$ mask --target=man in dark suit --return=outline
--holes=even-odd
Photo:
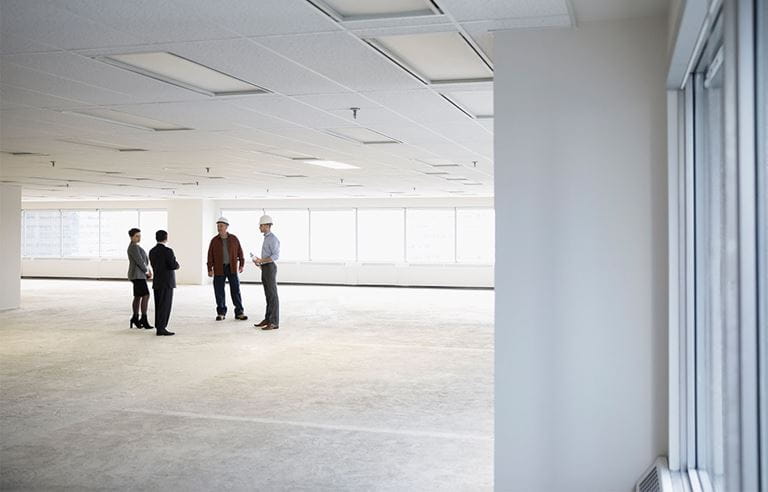
[[[153,287],[155,306],[155,324],[157,336],[169,336],[175,334],[166,329],[169,319],[172,306],[173,290],[176,286],[175,271],[180,268],[172,249],[166,247],[168,232],[159,229],[156,234],[157,245],[150,250],[149,259],[154,272]]]

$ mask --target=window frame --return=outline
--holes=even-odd
[[[758,131],[765,137],[765,114],[761,125],[755,114],[756,100],[765,102],[765,87],[759,84],[758,73],[765,79],[766,63],[756,56],[756,13],[762,15],[762,28],[765,33],[766,0],[734,0],[711,2],[689,65],[694,67],[721,5],[724,25],[724,110],[722,135],[726,164],[736,168],[733,190],[722,196],[736,206],[735,226],[720,239],[735,243],[738,255],[731,268],[738,279],[721,292],[717,302],[734,297],[723,317],[729,339],[724,339],[723,378],[724,476],[718,479],[697,458],[697,436],[706,438],[708,429],[697,429],[696,360],[697,334],[695,292],[696,231],[694,227],[696,214],[694,171],[696,114],[692,79],[683,80],[682,86],[668,91],[669,287],[669,466],[687,485],[688,490],[757,490],[768,485],[768,433],[766,429],[768,336],[759,329],[766,320],[765,279],[766,219],[765,190],[759,195],[759,182],[765,183],[765,169],[759,167]]]
[[[23,248],[22,251],[22,259],[50,260],[53,259],[62,259],[63,248],[62,243],[62,216],[61,209],[37,208],[33,209],[23,209],[24,215],[22,241]],[[49,256],[31,255],[26,255],[26,249],[27,243],[26,238],[27,216],[26,218],[27,212],[54,212],[58,213],[59,221],[59,250],[58,255]]]
[[[356,243],[357,247],[356,258],[357,262],[365,264],[383,264],[387,265],[394,264],[403,264],[407,263],[406,257],[407,237],[407,207],[358,207],[356,210]],[[361,209],[363,212],[372,211],[399,211],[402,216],[403,231],[402,252],[402,259],[398,261],[376,260],[371,260],[361,259],[360,254],[360,213]]]
[[[495,225],[495,207],[483,207],[477,206],[475,207],[455,207],[456,212],[454,221],[456,234],[455,235],[455,263],[460,265],[481,266],[495,266],[496,247],[495,240],[496,236]],[[490,263],[481,261],[477,262],[473,261],[459,261],[459,212],[464,210],[485,210],[490,211],[493,215],[493,249]]]
[[[292,258],[283,259],[283,253],[281,250],[281,263],[301,263],[310,261],[311,241],[311,224],[310,209],[305,207],[295,208],[264,208],[264,214],[279,218],[281,213],[288,212],[288,213],[297,211],[306,212],[307,224],[307,242],[305,259],[290,259]],[[278,239],[279,237],[279,224],[278,227]]]
[[[358,263],[358,229],[357,214],[358,208],[331,207],[333,208],[309,208],[309,262],[319,264],[339,264]],[[343,260],[339,259],[335,260],[315,259],[313,255],[312,243],[313,215],[319,212],[351,212],[353,213],[354,222],[353,235],[355,243],[354,247],[353,258],[349,260]]]
[[[454,265],[458,264],[457,259],[457,215],[456,211],[457,207],[407,207],[405,214],[405,234],[404,238],[405,244],[405,262],[410,265]],[[413,261],[409,258],[408,249],[408,233],[409,211],[437,211],[435,210],[451,211],[453,216],[453,252],[451,261],[438,261],[434,262],[426,261]]]
[[[72,260],[78,260],[101,259],[101,214],[99,209],[79,209],[59,209],[61,217],[61,259]],[[97,216],[98,227],[98,232],[96,240],[97,242],[97,256],[64,256],[64,239],[63,235],[64,227],[64,214],[73,212],[95,212]]]
[[[104,212],[136,212],[136,227],[139,227],[140,215],[140,209],[126,208],[109,208],[105,209],[99,209],[99,259],[109,261],[123,259],[125,255],[105,256],[104,253],[104,241],[102,241],[102,233],[103,229],[102,227],[103,221],[102,217]]]
[[[22,219],[21,250],[21,256],[22,260],[73,260],[78,261],[87,260],[110,261],[120,260],[124,258],[116,256],[104,256],[103,251],[103,244],[101,240],[102,218],[102,212],[107,211],[137,211],[137,226],[141,229],[141,216],[143,212],[165,212],[167,221],[167,209],[159,208],[67,208],[29,208],[21,210]],[[97,256],[64,256],[63,225],[63,216],[64,212],[84,212],[96,212],[98,215],[98,236],[96,239],[98,243],[98,252]],[[25,254],[26,248],[26,216],[27,212],[35,212],[38,211],[46,211],[57,212],[59,215],[59,256],[30,256]]]

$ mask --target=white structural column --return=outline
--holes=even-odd
[[[21,247],[21,187],[16,185],[0,184],[0,254],[2,258],[0,262],[0,310],[18,308],[20,304]]]
[[[168,244],[174,251],[181,268],[177,273],[177,284],[186,284],[199,285],[209,281],[207,276],[206,261],[208,243],[211,237],[216,234],[215,215],[215,206],[210,200],[194,199],[179,199],[169,201],[167,206],[169,240]]]
[[[667,313],[666,248],[667,241],[665,76],[666,72],[666,22],[662,18],[583,24],[577,28],[499,32],[495,38],[495,186],[496,208],[495,489],[533,492],[563,490],[598,492],[630,491],[635,481],[656,456],[666,454],[667,356]]]

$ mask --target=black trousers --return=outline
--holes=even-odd
[[[159,331],[165,330],[168,324],[172,308],[173,290],[172,288],[161,288],[154,290],[155,314],[155,328]]]
[[[275,263],[267,263],[261,266],[261,279],[265,294],[266,300],[266,310],[264,319],[271,324],[279,325],[279,302],[276,279],[277,267]]]

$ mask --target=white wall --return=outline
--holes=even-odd
[[[21,269],[20,262],[21,248],[20,223],[21,201],[21,187],[16,185],[0,184],[0,255],[2,259],[0,263],[0,310],[16,308],[20,306],[20,277]]]
[[[666,454],[666,202],[665,125],[666,19],[647,19],[583,25],[578,28],[501,32],[495,36],[495,148],[496,244],[495,484],[497,490],[535,492],[568,491],[609,492],[630,491],[637,478],[658,454]]]
[[[193,199],[179,199],[167,201],[169,238],[168,246],[172,248],[181,267],[176,273],[177,284],[194,284],[198,285],[209,282],[206,263],[208,243],[211,237],[216,234],[213,202],[209,200]]]
[[[442,207],[493,207],[492,198],[465,197],[458,198],[315,199],[311,200],[290,199],[260,200],[187,200],[112,202],[24,202],[25,209],[58,209],[111,208],[168,209],[169,246],[173,248],[182,268],[177,274],[177,282],[196,284],[209,282],[204,268],[209,239],[216,234],[215,220],[221,209],[267,208],[272,209],[313,208]],[[326,284],[420,286],[493,287],[493,265],[448,264],[431,264],[425,265],[409,264],[338,262],[298,262],[280,261],[278,276],[279,282]],[[26,276],[53,277],[124,278],[127,270],[127,259],[34,259],[24,258],[22,262],[22,274]],[[260,271],[249,263],[241,277],[243,281],[260,282]],[[154,244],[154,236],[146,234],[142,244],[148,251]]]

